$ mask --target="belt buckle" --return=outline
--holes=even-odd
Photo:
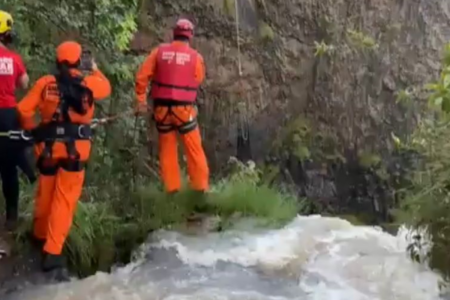
[[[56,134],[59,135],[65,135],[65,128],[61,126],[57,126],[59,127],[56,127]]]
[[[83,133],[83,129],[86,127],[84,125],[80,125],[79,127],[78,125],[78,135],[80,138],[84,138],[87,136]]]
[[[21,131],[21,134],[20,135],[23,140],[28,141],[32,139],[32,135],[29,133],[25,131]]]

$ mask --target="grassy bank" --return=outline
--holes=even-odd
[[[193,212],[203,212],[221,217],[220,228],[226,228],[237,213],[240,217],[255,216],[267,220],[271,226],[280,226],[294,218],[297,213],[302,211],[302,202],[290,195],[282,192],[275,188],[261,184],[261,174],[252,166],[245,165],[233,160],[234,170],[226,177],[213,183],[210,193],[205,196],[200,195],[186,188],[177,195],[168,195],[164,193],[159,185],[143,183],[137,191],[118,197],[112,194],[110,197],[92,198],[87,186],[83,200],[79,204],[73,226],[65,248],[65,252],[70,262],[71,268],[81,276],[87,276],[99,270],[108,271],[113,264],[129,262],[132,251],[143,242],[151,231],[163,228],[169,228],[184,224],[188,216]],[[31,229],[32,215],[32,201],[31,192],[27,191],[23,196],[22,206],[25,222],[18,233],[19,246],[27,246],[27,232]]]

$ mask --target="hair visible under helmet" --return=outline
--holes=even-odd
[[[179,19],[176,24],[173,30],[173,35],[174,39],[183,39],[190,40],[193,38],[194,34],[194,25],[189,20],[185,19]]]
[[[87,112],[86,105],[86,101],[89,106],[93,106],[93,99],[92,92],[82,84],[83,80],[83,76],[73,74],[69,69],[77,68],[79,67],[83,51],[81,46],[79,43],[72,41],[67,41],[59,45],[56,50],[56,53],[58,72],[55,76],[61,96],[64,100],[62,109],[63,114],[67,114],[68,108],[72,108],[77,113],[82,115]]]

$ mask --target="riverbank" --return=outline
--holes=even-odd
[[[11,249],[7,256],[3,256],[0,260],[0,295],[7,295],[16,293],[30,286],[38,286],[58,283],[54,278],[42,273],[40,269],[40,252],[34,247],[26,241],[15,243],[14,237],[12,234],[0,237],[0,241],[6,242]],[[175,227],[181,232],[184,232],[190,235],[196,235],[205,234],[209,232],[221,230],[223,223],[220,217],[209,216],[183,224],[179,224]],[[75,279],[78,277],[77,270],[72,268],[71,277]],[[132,251],[129,249],[116,249],[117,252]],[[16,249],[18,245],[21,249]]]
[[[189,231],[192,224],[185,222],[193,212],[202,213],[216,218],[208,218],[206,223],[220,230],[231,226],[237,217],[255,216],[263,218],[276,227],[281,226],[291,220],[299,213],[305,213],[303,200],[274,188],[264,185],[257,170],[250,166],[234,161],[236,168],[226,177],[213,183],[210,193],[202,195],[186,189],[176,195],[166,195],[158,186],[150,185],[128,195],[127,199],[122,198],[120,202],[107,199],[84,199],[79,203],[73,226],[64,251],[69,261],[70,272],[75,276],[83,278],[94,274],[99,271],[109,272],[112,266],[124,265],[130,262],[132,252],[145,241],[151,232],[163,228]],[[14,237],[14,250],[11,257],[0,260],[0,276],[5,279],[2,290],[4,291],[16,286],[16,282],[36,281],[35,274],[39,267],[36,261],[36,254],[30,254],[31,246],[27,237],[31,229],[32,207],[32,197],[25,197],[28,202],[22,203],[24,222]]]
[[[196,234],[189,234],[173,229],[162,230],[151,234],[137,251],[134,262],[107,274],[100,272],[88,278],[59,285],[31,288],[4,298],[4,300],[20,300],[107,299],[134,299],[138,300],[159,299],[211,299],[237,300],[245,298],[257,300],[281,299],[286,300],[313,299],[380,299],[403,300],[439,300],[439,276],[424,266],[412,262],[407,255],[405,231],[395,237],[370,226],[354,226],[342,219],[316,216],[298,216],[279,228],[261,225],[250,218],[242,218],[226,231]]]

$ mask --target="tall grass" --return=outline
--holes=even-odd
[[[401,197],[400,207],[396,212],[397,219],[399,223],[406,223],[417,229],[425,229],[430,234],[432,241],[432,245],[431,250],[425,258],[433,269],[441,271],[444,276],[450,279],[450,258],[448,254],[450,251],[450,142],[448,138],[450,135],[450,124],[446,121],[439,121],[440,124],[434,123],[423,124],[415,136],[416,141],[423,140],[415,145],[415,149],[423,155],[423,160],[419,169],[410,178],[411,182],[410,186],[405,189],[397,191]],[[425,239],[419,235],[415,240],[415,247],[410,247],[411,251],[420,247],[420,243]],[[411,253],[412,257],[416,257],[415,253]]]
[[[421,158],[416,171],[411,175],[410,184],[407,188],[399,190],[400,206],[396,213],[399,222],[408,224],[417,229],[424,229],[431,237],[432,246],[431,250],[425,258],[433,269],[439,270],[446,279],[450,279],[450,152],[450,44],[445,48],[444,65],[440,77],[436,83],[429,85],[430,92],[429,103],[432,109],[430,114],[423,119],[413,136],[409,140],[406,146],[419,154]],[[412,257],[419,258],[414,252],[424,241],[424,237],[419,234],[414,238],[414,245],[410,246]]]
[[[273,189],[267,186],[252,186],[245,182],[226,185],[217,193],[211,196],[210,204],[216,213],[223,216],[229,216],[236,212],[240,212],[245,216],[256,216],[279,222],[285,222],[291,220],[299,210],[298,200],[290,195],[284,195]]]
[[[302,202],[291,195],[282,192],[275,188],[261,184],[263,175],[252,163],[245,165],[232,158],[230,164],[229,175],[213,184],[210,192],[205,195],[200,194],[185,188],[180,193],[172,195],[165,194],[160,185],[152,184],[144,184],[134,193],[122,194],[120,198],[116,195],[97,199],[88,197],[79,202],[71,231],[64,251],[70,263],[71,268],[81,276],[87,276],[99,270],[107,272],[114,263],[127,263],[130,259],[133,250],[140,244],[144,242],[150,232],[162,228],[177,228],[184,225],[188,217],[193,213],[199,212],[219,216],[222,221],[222,228],[231,223],[227,221],[237,215],[245,217],[252,216],[265,219],[267,224],[274,226],[282,225],[294,218],[303,209]],[[32,202],[29,197],[25,211],[26,221],[17,235],[23,239],[31,228],[32,216]],[[103,195],[109,191],[102,191]]]

